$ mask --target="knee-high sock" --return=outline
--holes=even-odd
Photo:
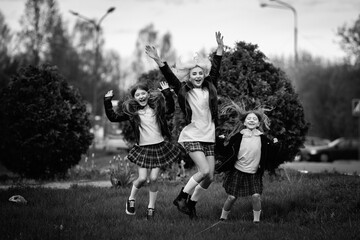
[[[190,200],[197,202],[203,195],[206,191],[207,189],[202,188],[200,184],[198,184],[195,188],[194,193],[192,195]]]
[[[261,221],[260,220],[261,209],[260,211],[257,211],[253,210],[254,220],[252,221],[257,222]]]
[[[136,195],[139,189],[134,186],[136,185],[132,185],[131,194],[130,192],[129,200],[135,200],[136,199]]]
[[[148,208],[152,208],[155,209],[155,204],[157,197],[158,191],[155,192],[149,191],[149,201]]]
[[[195,190],[193,190],[198,184],[199,183],[195,181],[193,177],[191,177],[185,186],[183,190],[183,192],[190,194]]]

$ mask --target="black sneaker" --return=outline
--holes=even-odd
[[[151,208],[148,208],[147,211],[146,216],[147,220],[153,220],[155,213],[155,209]]]
[[[135,215],[136,211],[135,213],[135,200],[127,200],[126,205],[126,214],[131,215]]]

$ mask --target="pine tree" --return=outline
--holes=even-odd
[[[6,88],[2,90],[0,100],[0,123],[2,127],[2,134],[0,134],[0,160],[6,168],[25,177],[37,179],[58,177],[63,177],[69,168],[79,163],[82,154],[86,153],[92,141],[93,136],[90,132],[90,124],[86,107],[77,90],[72,88],[58,72],[56,67],[44,65],[38,67],[29,66],[20,70],[12,79]]]

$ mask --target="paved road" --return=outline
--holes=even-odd
[[[282,165],[281,166],[285,168],[289,168],[297,170],[304,172],[311,172],[315,173],[327,171],[328,172],[336,172],[346,174],[353,174],[360,175],[360,161],[358,160],[338,160],[340,161],[334,161],[333,163],[329,163],[307,162],[294,162],[286,163]]]
[[[335,172],[352,175],[355,174],[360,176],[360,161],[356,160],[350,161],[341,160],[343,161],[335,161],[332,163],[303,162],[291,162],[283,164],[279,167],[288,168],[296,170],[303,172],[310,172],[315,173],[327,171],[328,172]],[[38,185],[40,184],[29,184],[29,186],[61,189],[67,189],[74,185],[82,186],[89,185],[99,187],[106,187],[110,188],[112,186],[110,180],[105,180],[101,181],[84,181],[62,182],[54,182]],[[0,185],[0,189],[6,189],[12,186],[10,185]]]

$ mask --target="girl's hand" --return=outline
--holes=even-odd
[[[164,81],[161,81],[160,84],[161,89],[160,87],[159,90],[161,91],[169,88],[168,82]]]
[[[111,90],[109,91],[105,94],[106,99],[107,98],[109,98],[115,96],[113,94],[113,90]]]
[[[223,41],[223,37],[219,31],[215,33],[216,35],[216,39],[218,46],[219,47],[223,48],[224,46]]]
[[[153,46],[146,45],[145,48],[145,53],[151,58],[155,60],[160,59],[160,58],[157,52],[157,49]]]

